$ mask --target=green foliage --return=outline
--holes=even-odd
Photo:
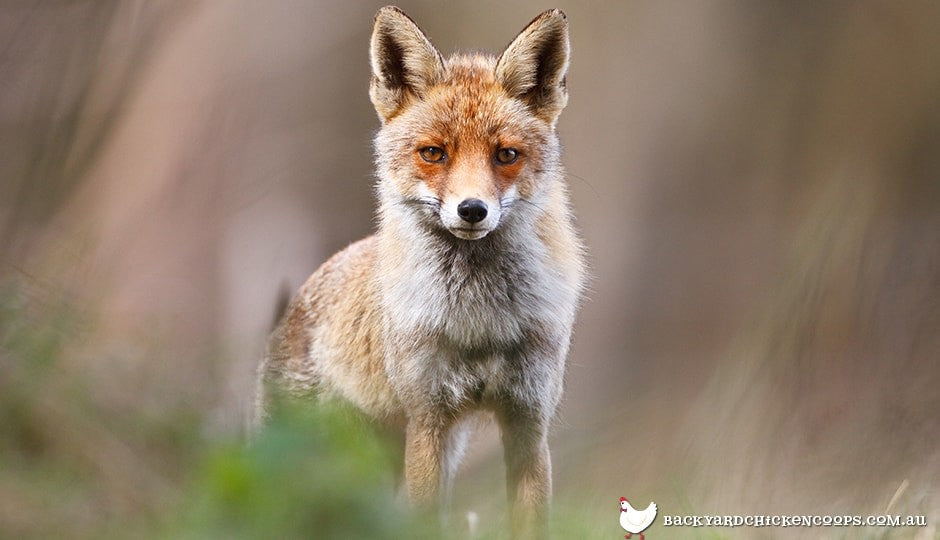
[[[281,409],[250,443],[231,441],[211,448],[199,468],[182,504],[183,519],[169,529],[169,537],[218,538],[394,538],[413,537],[421,531],[421,524],[407,513],[396,496],[392,465],[395,453],[367,421],[346,408],[330,404],[317,406],[293,404]]]

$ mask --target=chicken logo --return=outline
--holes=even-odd
[[[620,525],[627,533],[624,538],[629,539],[635,534],[639,534],[640,540],[646,540],[642,532],[650,526],[656,517],[658,509],[655,502],[650,502],[649,506],[644,510],[638,510],[633,508],[627,498],[621,496],[620,501]]]

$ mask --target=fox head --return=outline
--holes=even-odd
[[[567,101],[566,77],[569,55],[567,20],[561,10],[549,10],[534,18],[498,57],[481,54],[458,54],[445,59],[413,21],[396,7],[383,7],[375,17],[370,50],[372,74],[370,96],[382,124],[375,141],[379,180],[378,189],[384,217],[407,215],[421,225],[463,240],[478,240],[511,221],[514,214],[537,212],[550,184],[561,181],[560,151],[554,125]]]

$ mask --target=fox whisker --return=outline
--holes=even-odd
[[[500,205],[501,211],[512,207],[520,199],[517,197],[506,197],[500,200]]]
[[[545,213],[546,211],[543,207],[536,203],[524,198],[520,197],[516,200],[518,201],[527,204],[539,210],[540,212]]]
[[[431,208],[434,212],[438,212],[440,209],[442,201],[438,198],[434,197],[415,197],[413,198],[405,198],[401,200],[401,204],[405,206],[414,206]]]

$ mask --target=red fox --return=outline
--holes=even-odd
[[[448,497],[474,415],[491,412],[502,432],[512,526],[515,536],[532,536],[545,527],[551,496],[551,467],[547,435],[561,395],[572,328],[586,276],[582,243],[574,230],[555,124],[567,101],[566,76],[569,58],[568,22],[560,10],[545,11],[524,28],[499,57],[480,54],[457,54],[445,59],[410,18],[396,7],[383,7],[375,17],[370,49],[372,75],[369,95],[382,123],[374,141],[377,171],[378,231],[329,258],[302,286],[273,333],[259,375],[258,415],[264,419],[274,387],[291,394],[341,398],[381,421],[402,425],[405,433],[404,487],[412,504],[435,506]]]

